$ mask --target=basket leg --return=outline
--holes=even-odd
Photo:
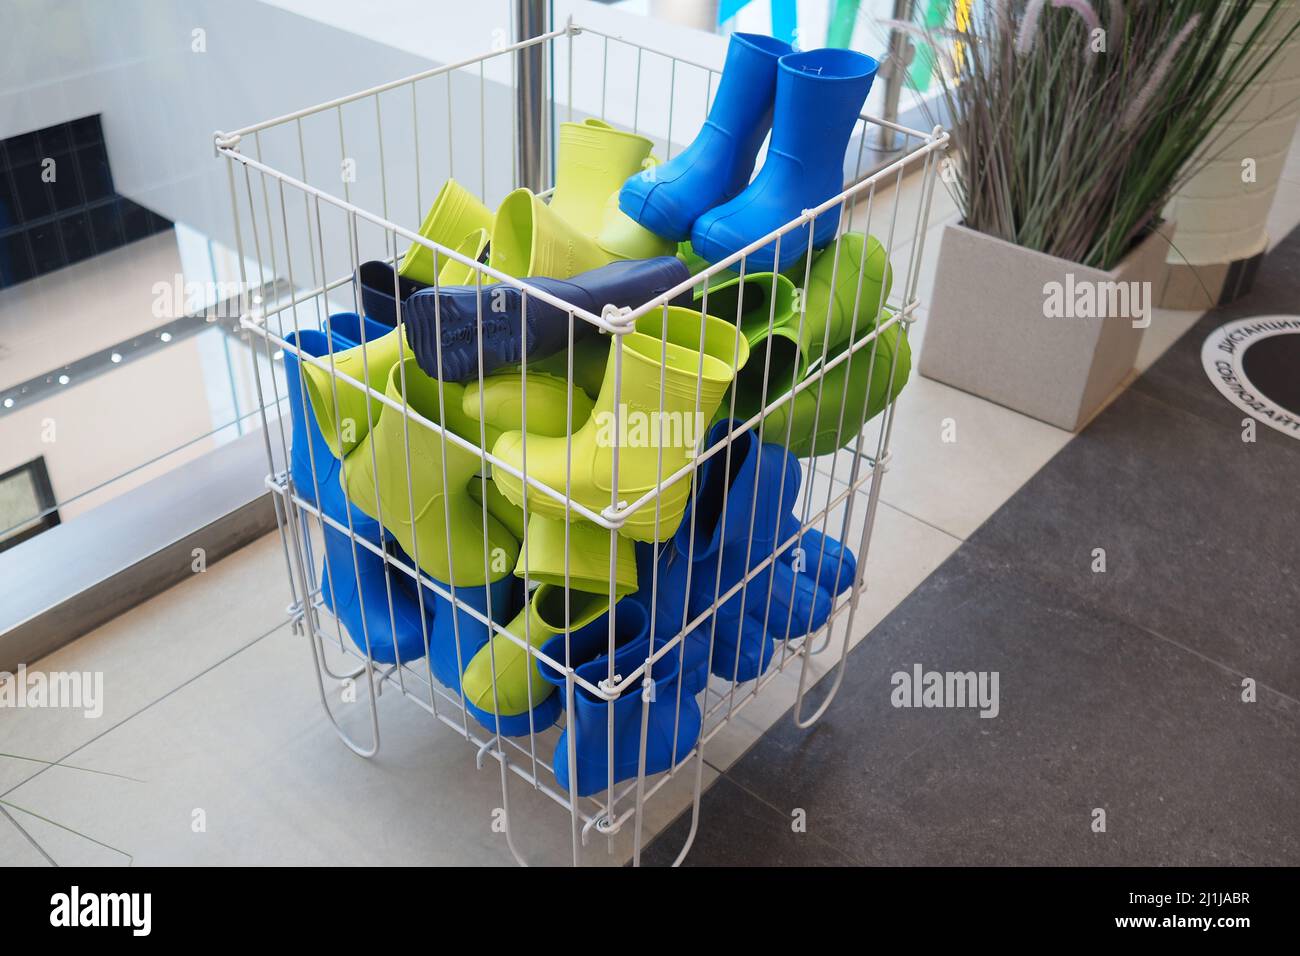
[[[866,571],[870,542],[878,505],[881,481],[887,466],[887,458],[883,457],[877,461],[875,472],[872,476],[865,519],[859,547],[858,578],[854,583],[850,609],[839,659],[836,663],[834,682],[823,701],[813,714],[807,717],[803,716],[806,692],[810,689],[808,685],[808,675],[810,656],[807,642],[801,650],[803,660],[800,666],[798,690],[793,715],[794,724],[802,730],[811,727],[826,711],[836,696],[843,681],[854,620],[862,593],[866,585]],[[833,625],[833,621],[827,627],[829,643],[829,630]]]
[[[375,680],[373,661],[368,657],[362,670],[367,677],[372,739],[369,745],[359,744],[341,727],[330,707],[324,681],[324,673],[330,673],[323,657],[323,648],[312,607],[305,606],[303,616],[313,657],[320,699],[327,717],[342,742],[357,755],[368,758],[378,753],[380,745]],[[297,509],[290,500],[286,500],[287,537],[293,544],[290,551],[302,594],[311,594],[311,587],[302,553],[302,537],[308,530],[299,520]],[[288,488],[291,495],[292,489],[291,483]]]

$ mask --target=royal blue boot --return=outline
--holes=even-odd
[[[639,590],[627,596],[624,601],[636,602],[655,615],[652,633],[656,646],[660,646],[673,638],[689,624],[692,618],[687,575],[688,561],[671,540],[658,545],[638,542],[636,546],[637,571]],[[692,629],[672,655],[679,657],[683,692],[694,697],[707,685],[709,668],[709,636],[707,627]],[[655,550],[657,546],[659,550],[656,575]]]
[[[391,327],[385,325],[380,321],[368,316],[364,319],[364,330],[362,318],[355,313],[334,313],[326,321],[326,331],[344,348],[351,348],[362,343],[363,339],[367,343],[377,340],[391,331]]]
[[[521,328],[522,291],[505,283],[486,286],[454,286],[416,291],[406,301],[403,311],[407,339],[421,368],[432,377],[459,382],[478,378],[478,337],[482,336],[483,374],[523,361],[526,331],[529,362],[567,349],[569,341],[569,313],[532,296],[528,297],[525,321]],[[617,261],[567,279],[529,278],[521,281],[599,316],[605,306],[638,307],[689,278],[688,268],[673,256],[652,259]],[[574,318],[573,333],[575,342],[593,331],[590,323]],[[692,298],[689,289],[670,304],[688,306]],[[441,375],[438,364],[438,331],[441,335]]]
[[[689,239],[696,218],[739,193],[749,181],[758,150],[772,125],[778,59],[791,52],[789,44],[767,36],[734,32],[731,37],[718,91],[703,127],[689,147],[668,162],[642,171],[628,179],[619,194],[619,208],[630,218],[663,238],[678,241]]]
[[[724,259],[842,191],[845,150],[876,73],[878,62],[865,54],[843,49],[823,49],[782,56],[778,73],[772,135],[763,166],[753,181],[737,197],[698,216],[690,235],[693,251],[712,263]],[[780,237],[780,263],[774,261],[776,240],[747,255],[747,271],[783,271],[807,252],[809,239],[817,249],[833,240],[840,219],[838,206],[819,214],[810,237],[808,224]]]
[[[401,573],[387,575],[386,560],[357,542],[356,547],[346,532],[323,525],[324,552],[321,581],[322,603],[342,624],[357,647],[365,654],[367,633],[373,660],[382,663],[417,661],[424,653],[424,635],[427,630],[432,638],[433,618],[426,610],[421,622],[422,609]],[[284,364],[292,428],[290,472],[296,492],[346,529],[350,513],[351,527],[358,538],[382,547],[386,536],[377,522],[346,502],[339,480],[340,463],[331,453],[314,418],[304,406],[299,357],[286,349]],[[308,355],[319,357],[329,354],[331,343],[328,335],[314,329],[285,335],[290,345],[297,344]],[[356,343],[339,334],[359,331],[360,319],[351,313],[332,316],[329,324],[334,333],[333,350],[347,349]]]
[[[573,736],[578,796],[590,796],[610,786],[610,715],[613,714],[613,784],[636,776],[639,771],[644,689],[642,680],[634,681],[611,705],[577,684],[574,693],[574,707],[556,745],[552,763],[558,784],[566,791],[570,789],[569,737]],[[669,769],[685,758],[698,739],[703,718],[695,696],[679,689],[679,663],[676,655],[669,653],[651,665],[652,699],[647,712],[645,774],[649,776]],[[624,599],[616,607],[614,673],[625,677],[646,661],[652,652],[648,615],[641,604]],[[568,662],[584,680],[596,685],[609,677],[608,624],[603,619],[573,634],[568,647]],[[563,640],[553,639],[542,650],[559,661],[566,660]],[[563,688],[563,674],[543,664],[543,677]]]
[[[474,608],[486,618],[500,622],[510,621],[515,611],[513,579],[507,577],[483,586],[455,586],[454,593],[458,606],[429,588],[420,587],[426,603],[433,614],[433,626],[430,632],[430,666],[437,681],[457,693],[461,692],[463,674],[470,662],[491,637],[490,628],[465,610],[466,606]],[[450,584],[438,582],[449,595],[454,591]]]
[[[802,473],[798,459],[777,444],[760,444],[754,432],[736,432],[730,452],[719,452],[702,466],[692,511],[673,537],[678,552],[691,558],[690,614],[700,616],[753,569],[799,533],[800,520],[791,513],[798,502]],[[849,548],[811,528],[725,602],[697,629],[712,639],[711,673],[728,680],[748,681],[764,673],[775,655],[775,643],[811,633],[827,622],[836,596],[852,586],[857,564]],[[713,426],[705,447],[711,447],[724,438],[730,423],[723,421]]]

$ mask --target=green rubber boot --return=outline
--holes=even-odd
[[[517,577],[562,588],[567,585],[571,590],[608,595],[610,579],[610,531],[590,522],[578,519],[570,522],[530,512],[528,522],[526,543],[515,571]],[[635,549],[631,539],[615,534],[615,599],[638,590]],[[528,568],[523,567],[527,557]]]
[[[598,246],[592,235],[584,232],[557,213],[554,208],[524,187],[507,194],[498,210],[492,230],[488,264],[499,271],[516,278],[543,277],[566,279],[609,263],[615,258]]]
[[[854,442],[865,424],[897,396],[908,381],[911,365],[911,354],[907,339],[898,326],[891,326],[879,335],[876,342],[866,344],[848,360],[827,372],[821,383],[814,383],[768,415],[764,424],[763,441],[784,445],[789,427],[790,452],[801,458],[829,454]],[[891,387],[890,372],[895,350],[898,354]],[[828,360],[845,351],[842,345]],[[890,318],[888,311],[882,313],[882,322]],[[858,341],[871,330],[863,329]],[[819,391],[821,409],[818,415]]]
[[[472,285],[477,281],[475,269],[453,259],[443,258],[441,270],[438,275],[438,286],[449,286]],[[486,229],[480,228],[474,230],[450,248],[462,255],[476,261],[481,261],[490,240],[490,232]]]
[[[738,372],[734,390],[736,394],[735,416],[743,420],[757,413],[763,405],[763,395],[773,396],[787,392],[793,383],[802,380],[810,363],[810,336],[807,322],[800,330],[795,286],[787,276],[766,272],[729,278],[708,290],[707,305],[709,313],[732,322],[739,320],[740,328],[750,347],[751,361]],[[724,401],[716,416],[730,416],[730,402]],[[696,303],[705,302],[704,290],[697,290]]]
[[[489,514],[502,523],[516,539],[522,541],[527,532],[522,509],[505,499],[493,481],[481,482],[477,480],[471,480],[468,486],[470,497],[480,506],[485,502],[483,489],[486,488],[486,506]]]
[[[684,308],[668,308],[666,339],[662,337],[663,310],[654,310],[637,323],[637,331],[622,337],[621,407],[616,410],[614,380],[618,353],[611,350],[602,387],[591,417],[571,438],[572,472],[567,467],[568,439],[537,436],[528,438],[528,476],[563,494],[567,486],[572,498],[597,513],[611,505],[613,445],[620,447],[618,500],[630,503],[661,486],[663,480],[690,462],[716,409],[749,353],[746,340],[731,323]],[[636,541],[665,540],[676,531],[688,501],[690,482],[682,479],[660,491],[658,505],[651,501],[628,517],[620,532]],[[522,471],[524,436],[519,430],[504,433],[494,446],[493,455]],[[549,495],[528,488],[528,511],[563,520],[565,507]],[[522,506],[524,497],[523,481],[496,467],[492,476],[507,499]]]
[[[542,678],[534,659],[526,650],[502,635],[494,634],[490,641],[471,660],[462,677],[463,698],[468,709],[485,728],[510,736],[515,736],[549,727],[558,716],[562,702],[553,693],[557,687]],[[607,595],[568,591],[551,585],[542,584],[533,594],[527,606],[504,629],[537,650],[553,636],[575,630],[595,620],[610,609]],[[496,676],[494,697],[493,670]]]
[[[481,407],[487,448],[491,448],[503,432],[522,429],[524,425],[524,397],[527,396],[527,432],[547,436],[564,436],[569,430],[564,416],[570,400],[566,379],[545,372],[530,369],[525,387],[520,372],[499,372],[484,377],[481,390],[477,380],[466,384],[462,402],[462,412],[477,424]],[[572,423],[576,426],[586,421],[591,414],[593,402],[582,389],[572,390]],[[475,424],[474,439],[476,445],[478,432]]]
[[[692,275],[696,275],[709,267],[709,262],[696,254],[688,239],[679,243],[675,253],[676,257],[688,267]],[[724,270],[719,276],[731,276],[730,270]]]
[[[598,119],[589,119],[583,122],[560,123],[555,188],[550,201],[551,210],[583,233],[593,237],[599,234],[604,224],[606,202],[611,194],[617,193],[627,178],[643,169],[653,146],[652,141],[644,136],[618,130]]]
[[[843,235],[819,254],[810,268],[805,293],[805,326],[809,331],[808,346],[811,350],[809,362],[820,360],[824,349],[828,355],[836,354],[852,333],[859,338],[874,326],[877,314],[889,294],[892,283],[892,271],[883,246],[875,237],[851,232]],[[856,331],[852,328],[856,302],[858,319]]]
[[[572,376],[574,383],[594,402],[599,396],[608,359],[611,336],[604,334],[586,336],[576,341],[573,347]],[[547,373],[566,381],[570,373],[568,353],[562,351],[528,364],[530,369]]]
[[[453,179],[448,179],[441,188],[419,230],[421,236],[449,248],[455,249],[477,230],[483,229],[490,234],[493,228],[493,214],[472,194]],[[398,270],[399,276],[430,285],[435,284],[435,271],[433,251],[419,244],[414,244],[406,251]]]
[[[316,421],[332,454],[337,458],[345,458],[365,437],[371,425],[377,422],[385,406],[378,398],[316,366],[304,362],[301,367],[302,376]],[[360,382],[368,382],[376,391],[386,388],[390,373],[401,357],[414,356],[408,344],[400,341],[401,330],[395,329],[385,335],[347,350],[336,351],[333,355],[333,370],[349,375]],[[320,357],[327,366],[330,359],[328,355]]]
[[[488,515],[485,535],[482,509],[467,490],[483,459],[418,422],[384,405],[373,429],[343,462],[341,481],[353,504],[382,523],[411,558],[436,581],[459,586],[481,586],[508,576],[518,559],[519,543],[504,524]],[[411,357],[391,368],[385,394],[400,404],[404,379],[408,406],[415,412],[475,443],[479,427],[460,412],[463,385],[441,382],[447,415],[440,413],[439,383],[425,374]]]
[[[602,226],[597,238],[598,245],[619,259],[646,259],[675,254],[677,245],[670,240],[663,239],[633,220],[619,209],[617,189],[606,200]]]

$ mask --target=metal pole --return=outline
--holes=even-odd
[[[516,51],[516,143],[519,184],[539,193],[548,187],[546,154],[544,148],[546,78],[545,73],[545,45],[541,43]],[[546,31],[550,13],[548,0],[515,0],[516,41],[529,39]]]
[[[882,116],[889,122],[897,122],[901,94],[911,60],[915,51],[906,33],[897,29],[891,29],[888,58],[882,70],[885,87],[885,99]],[[897,133],[887,127],[879,127],[877,144],[882,151],[891,151],[897,148]],[[894,0],[893,19],[900,21],[911,21],[913,13],[913,0]]]

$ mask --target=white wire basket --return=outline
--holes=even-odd
[[[865,590],[869,545],[890,445],[899,347],[895,344],[883,369],[875,361],[887,330],[904,343],[918,305],[916,293],[936,168],[948,141],[943,130],[925,132],[862,115],[849,143],[844,190],[737,253],[637,307],[585,309],[416,232],[437,183],[458,176],[491,209],[520,179],[514,109],[520,54],[542,53],[550,121],[542,131],[544,155],[555,138],[555,123],[593,116],[654,139],[658,154],[669,159],[706,116],[720,69],[571,23],[560,30],[215,137],[227,167],[244,288],[265,289],[277,277],[288,291],[271,302],[247,295],[240,326],[262,343],[254,369],[290,586],[294,627],[309,639],[324,708],[346,746],[365,758],[380,750],[381,693],[394,690],[473,746],[479,768],[494,760],[500,772],[504,839],[522,864],[510,813],[511,795],[526,787],[564,809],[572,862],[577,865],[593,836],[625,835],[622,846],[636,865],[651,834],[645,808],[674,781],[672,812],[689,805],[693,826],[675,861],[683,861],[697,832],[706,752],[730,722],[788,673],[797,674],[792,719],[805,728],[822,716],[840,687],[857,609]],[[762,380],[759,404],[747,418],[735,411],[739,386],[729,389],[713,419],[731,422],[715,440],[695,442],[675,469],[658,444],[656,485],[632,500],[619,493],[619,467],[635,452],[615,426],[607,448],[613,487],[607,503],[576,497],[567,479],[557,488],[529,473],[526,449],[520,466],[495,454],[484,425],[476,441],[411,408],[404,374],[395,397],[379,382],[341,370],[332,343],[323,355],[299,347],[304,329],[332,329],[331,316],[364,311],[358,272],[364,262],[398,263],[408,245],[431,253],[436,275],[450,262],[464,270],[459,285],[477,289],[480,323],[495,282],[520,291],[521,333],[530,300],[567,315],[568,351],[546,366],[566,387],[569,456],[574,432],[575,342],[582,340],[608,344],[616,421],[622,405],[622,342],[633,333],[656,335],[667,350],[670,303],[688,294],[702,317],[723,279],[753,276],[748,259],[755,250],[838,212],[834,254],[849,231],[875,236],[893,270],[892,292],[853,306],[848,345],[812,356],[804,378],[775,387],[771,345],[751,350],[750,381]],[[688,488],[687,529],[703,506],[728,515],[727,485],[719,502],[699,502],[699,470],[716,457],[728,475],[741,441],[799,450],[799,494],[784,532],[751,561],[755,518],[751,517],[743,574],[724,586],[720,569],[709,602],[673,633],[654,634],[644,658],[616,667],[615,614],[609,614],[603,679],[580,676],[568,639],[556,657],[504,627],[537,580],[525,533],[514,575],[520,583],[510,609],[472,602],[422,569],[421,557],[356,531],[352,517],[325,514],[318,494],[293,477],[289,400],[307,404],[305,393],[290,395],[280,362],[286,355],[329,376],[333,389],[358,388],[368,396],[366,430],[374,430],[374,415],[401,415],[406,489],[413,487],[411,434],[421,429],[477,458],[475,484],[486,529],[490,476],[506,473],[527,490],[522,507],[524,528],[540,500],[609,538],[608,605],[619,609],[616,568],[630,523],[655,515],[637,588],[653,629],[658,620],[659,563],[675,538],[659,534],[664,501]],[[425,652],[381,664],[363,612],[361,634],[349,633],[330,612],[332,590],[355,566],[334,568],[322,584],[325,530],[348,537],[353,555],[383,559],[388,622],[396,633],[394,594],[434,595],[462,619],[509,643],[559,676],[560,722],[512,736],[475,720],[461,695],[434,678],[426,613],[419,614]],[[775,563],[795,554],[813,530],[838,539],[856,560],[856,570],[819,627],[777,640],[762,672],[747,681],[715,663],[716,612],[728,601],[772,613]],[[557,745],[580,694],[610,714],[605,767],[615,765],[615,702],[636,695],[640,737],[637,772],[580,797],[556,781],[556,761],[578,769],[573,733]],[[681,656],[690,633],[708,633],[712,674],[693,698],[676,682],[673,702],[655,698],[657,666]],[[673,733],[698,710],[700,731],[662,772],[646,772],[647,725],[670,714]],[[346,731],[326,688],[353,681],[368,710],[368,734]],[[902,141],[895,160],[864,174],[869,135],[884,128]],[[807,393],[813,397],[813,436],[793,434],[794,411],[776,428],[773,417]],[[845,407],[852,364],[858,354],[870,355],[861,416]],[[860,429],[876,373],[889,375],[884,408]],[[521,430],[527,433],[528,383],[536,363],[524,352],[519,374]],[[810,250],[789,272],[800,289],[808,282],[815,253]],[[402,290],[394,274],[395,322],[404,329]],[[744,295],[736,295],[734,330],[738,357]],[[484,422],[484,370],[479,364],[478,421]],[[694,530],[687,532],[686,562],[696,568]],[[822,701],[815,707],[805,698],[820,675]],[[757,605],[745,592],[755,581],[768,592]],[[754,488],[751,516],[771,510]],[[793,299],[801,332],[808,299]],[[313,485],[329,464],[311,457]],[[815,669],[811,660],[831,648],[830,661]],[[913,175],[911,199],[902,199],[904,178]],[[569,591],[565,591],[565,628],[571,630]],[[570,585],[570,550],[561,573]],[[497,701],[496,663],[489,672]]]

